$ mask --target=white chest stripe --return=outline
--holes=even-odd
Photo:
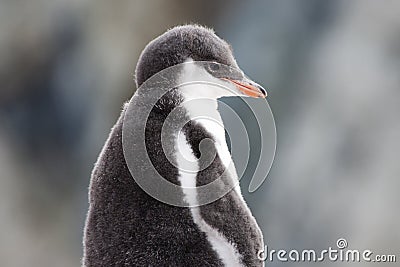
[[[190,207],[191,214],[193,218],[194,223],[198,226],[201,231],[205,233],[209,242],[222,261],[227,266],[243,266],[240,262],[240,255],[237,251],[236,247],[231,243],[216,229],[205,222],[200,213],[199,207]],[[197,159],[194,155],[190,146],[187,142],[185,134],[180,132],[176,140],[177,153],[176,154],[177,163],[179,168],[179,180],[182,187],[196,187],[196,176],[199,169],[198,164],[190,164],[191,169],[188,169],[188,161],[197,163]],[[192,206],[197,206],[197,194],[187,190],[183,189],[185,200]]]
[[[223,90],[217,86],[210,86],[200,83],[183,86],[181,89],[184,97],[183,105],[187,111],[190,118],[197,123],[201,124],[214,138],[218,155],[230,176],[234,179],[238,180],[236,170],[226,143],[225,132],[222,119],[217,109],[218,105],[217,99],[223,96],[231,95],[229,91]],[[186,64],[183,71],[180,82],[182,83],[194,81],[207,81],[215,84],[219,84],[223,83],[221,79],[217,79],[194,64]],[[233,188],[240,199],[244,202],[241,192],[239,184]],[[228,87],[233,85],[229,83],[223,85]],[[192,62],[190,58],[187,62]]]

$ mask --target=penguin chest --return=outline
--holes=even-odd
[[[221,231],[211,225],[202,217],[197,195],[196,190],[189,190],[196,187],[198,174],[200,170],[198,160],[194,154],[192,148],[188,142],[186,136],[182,131],[178,134],[176,146],[178,149],[176,156],[179,172],[179,180],[183,189],[185,200],[188,204],[193,221],[200,230],[205,233],[208,241],[211,246],[225,266],[242,266],[241,260],[241,256],[237,250],[236,245],[229,241],[228,240]]]

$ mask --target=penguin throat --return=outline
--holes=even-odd
[[[206,131],[212,135],[219,155],[225,166],[228,166],[231,158],[226,142],[224,125],[220,114],[218,110],[218,99],[226,94],[227,91],[216,85],[221,83],[221,80],[210,75],[203,67],[194,63],[189,58],[184,66],[179,79],[181,86],[179,86],[179,92],[182,98],[180,105],[183,106],[190,120],[202,126]],[[203,83],[200,81],[206,81],[209,83]]]
[[[193,138],[200,138],[210,135],[221,163],[227,171],[227,175],[232,179],[238,179],[234,165],[226,142],[224,125],[220,114],[218,110],[218,98],[222,96],[214,86],[206,83],[185,83],[185,79],[194,73],[200,73],[199,70],[184,70],[183,80],[184,86],[179,87],[179,93],[182,100],[180,104],[184,109],[187,116],[191,123],[186,125],[191,128],[195,125],[201,133],[195,136],[188,136],[186,131],[179,131],[176,138],[176,156],[179,173],[179,181],[183,187],[184,199],[188,204],[194,222],[201,231],[205,233],[209,242],[220,258],[225,266],[242,266],[242,255],[238,252],[236,244],[230,242],[220,229],[216,228],[205,219],[201,214],[196,191],[191,191],[184,188],[192,188],[198,186],[203,181],[197,181],[197,175],[200,170],[200,161],[195,155],[195,150],[190,141]],[[236,185],[235,190],[238,196],[242,201],[240,187]],[[192,76],[189,79],[200,80],[202,77],[197,78]],[[194,64],[187,64],[191,67]]]

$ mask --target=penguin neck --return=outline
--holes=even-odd
[[[200,65],[193,63],[192,59],[188,58],[183,66],[181,74],[178,78],[181,85],[179,89],[180,94],[182,98],[180,104],[185,109],[190,121],[200,125],[207,132],[213,137],[217,151],[221,160],[225,166],[228,166],[231,160],[231,156],[226,141],[224,124],[218,109],[218,99],[230,93],[230,92],[221,86],[221,80],[212,76]]]
[[[185,190],[208,183],[214,179],[217,179],[221,172],[226,170],[226,177],[233,183],[237,182],[238,178],[226,141],[224,124],[218,109],[218,98],[223,96],[223,91],[218,90],[215,85],[211,85],[207,83],[191,83],[180,87],[179,90],[182,101],[180,104],[185,110],[187,116],[191,123],[186,126],[192,129],[187,129],[179,132],[176,141],[176,158],[179,169],[179,181],[181,184],[185,201],[189,204],[193,221],[201,231],[205,233],[210,244],[219,257],[226,266],[242,266],[243,260],[243,251],[238,251],[240,240],[235,240],[231,238],[231,233],[225,233],[223,229],[215,223],[214,219],[206,216],[206,214],[217,214],[219,209],[217,206],[222,205],[223,201],[218,201],[212,204],[208,205],[208,209],[204,209],[199,202],[200,200],[196,191]],[[199,143],[205,138],[211,138],[217,155],[213,162],[205,169],[200,158],[199,147]],[[239,204],[244,202],[238,185],[234,187],[235,193],[221,198],[231,199],[237,199]],[[193,73],[201,73],[201,70],[194,71],[186,69],[184,78],[194,81],[201,81],[203,77],[194,77]],[[235,220],[223,212],[220,216],[224,219],[224,224],[229,225]],[[245,205],[240,207],[242,210],[246,209]],[[191,162],[196,164],[187,164],[187,162]],[[223,208],[228,211],[228,206]]]
[[[201,161],[197,143],[202,139],[210,136],[214,142],[215,150],[220,161],[217,165],[222,165],[223,169],[233,166],[230,154],[226,143],[225,132],[222,119],[218,111],[218,103],[215,99],[205,98],[190,92],[203,92],[209,90],[203,86],[196,85],[198,88],[188,88],[182,91],[183,101],[181,105],[185,108],[187,115],[190,120],[189,126],[192,130],[179,131],[176,141],[177,150],[176,155],[177,164],[179,167],[179,180],[181,184],[184,196],[184,200],[189,204],[192,219],[199,229],[206,234],[207,239],[211,246],[225,266],[242,266],[242,256],[233,242],[227,239],[226,235],[219,229],[213,226],[203,217],[197,193],[196,191],[189,191],[184,188],[193,188],[209,181],[202,181],[199,175],[201,171]],[[236,171],[233,169],[228,169],[231,179],[237,179]],[[210,170],[208,178],[214,179],[217,172]],[[197,132],[195,135],[186,135],[191,131]],[[218,169],[215,163],[210,169]],[[187,165],[188,161],[195,164]]]
[[[192,123],[199,131],[203,132],[203,134],[192,135],[191,138],[201,139],[210,135],[214,142],[214,146],[221,165],[227,172],[233,181],[237,182],[238,178],[234,163],[226,141],[225,129],[223,121],[218,110],[219,98],[227,96],[234,96],[233,89],[227,91],[226,87],[230,87],[230,84],[226,84],[220,79],[213,76],[205,70],[202,66],[195,63],[189,58],[185,63],[180,74],[177,78],[181,85],[179,88],[180,104],[185,110],[188,117]],[[239,186],[233,187],[241,200],[244,201]],[[197,146],[200,140],[193,140],[196,145],[190,149],[196,154]]]

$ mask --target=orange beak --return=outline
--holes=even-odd
[[[228,81],[232,83],[244,94],[251,97],[258,98],[265,98],[267,97],[267,93],[265,89],[259,85],[251,82],[247,82],[236,80],[225,78],[221,78]]]

